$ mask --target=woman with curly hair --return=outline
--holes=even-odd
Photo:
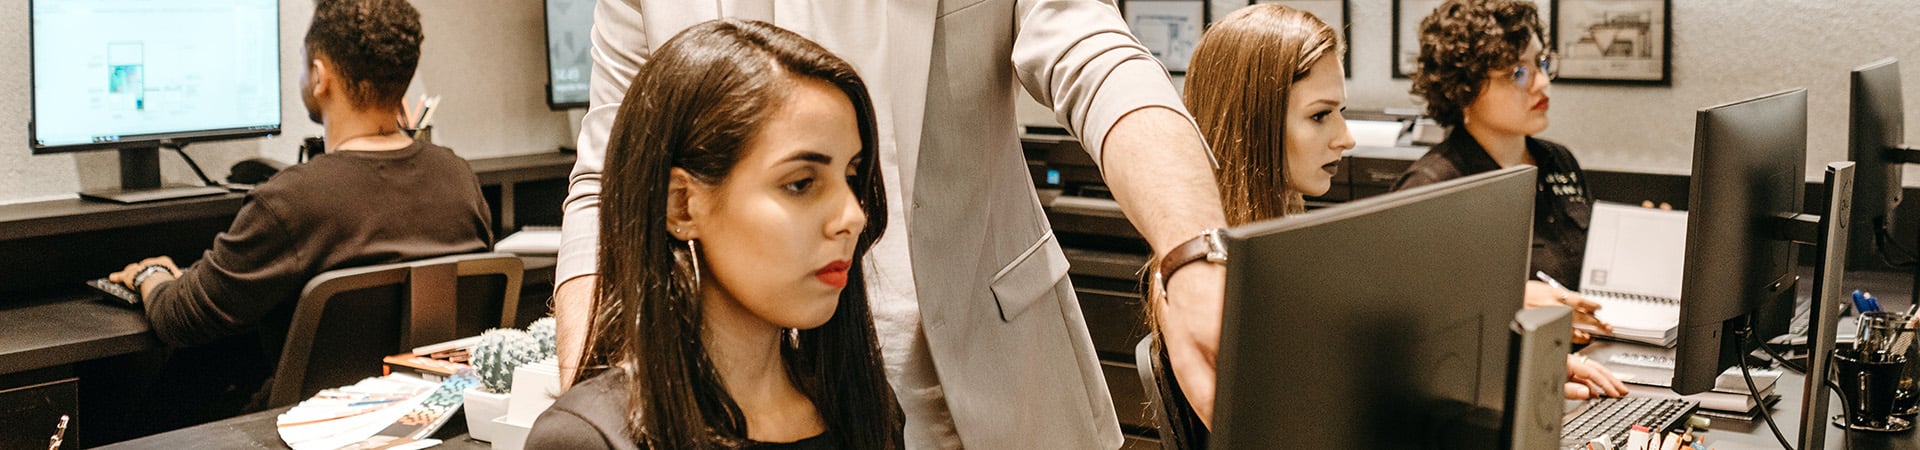
[[[1420,25],[1420,49],[1411,92],[1425,100],[1427,113],[1449,130],[1447,137],[1416,162],[1396,181],[1395,191],[1522,164],[1539,167],[1530,270],[1567,282],[1578,283],[1593,200],[1574,154],[1562,145],[1532,136],[1548,128],[1549,87],[1555,74],[1555,56],[1545,48],[1546,37],[1534,3],[1521,0],[1451,0],[1437,7]],[[1528,281],[1525,304],[1529,307],[1564,304],[1575,309],[1575,321],[1605,331],[1611,329],[1592,315],[1598,305],[1571,291],[1539,281]],[[1598,364],[1570,357],[1568,398],[1625,394],[1625,386]],[[1584,332],[1575,331],[1577,339],[1588,339]]]

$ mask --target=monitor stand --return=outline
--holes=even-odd
[[[218,186],[162,185],[158,156],[158,147],[135,147],[119,149],[121,187],[117,189],[83,192],[79,194],[83,199],[127,204],[224,194],[228,190]]]

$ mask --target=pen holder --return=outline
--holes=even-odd
[[[1833,424],[1862,431],[1896,432],[1911,429],[1913,423],[1895,415],[1895,403],[1900,394],[1900,382],[1908,361],[1905,355],[1880,355],[1864,353],[1857,348],[1844,348],[1833,351],[1833,378],[1847,402],[1848,410],[1842,412],[1845,416],[1833,416]]]
[[[406,133],[416,141],[419,142],[431,144],[433,143],[432,137],[433,125],[428,125],[421,128],[402,128],[402,131]]]
[[[1910,418],[1920,411],[1920,386],[1916,386],[1916,380],[1920,380],[1920,345],[1915,345],[1916,330],[1911,324],[1912,318],[1904,313],[1888,311],[1877,311],[1861,314],[1858,319],[1859,334],[1855,341],[1859,356],[1869,361],[1883,362],[1892,360],[1898,357],[1906,361],[1900,372],[1893,409],[1894,414]]]

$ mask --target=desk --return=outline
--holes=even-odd
[[[1781,448],[1778,442],[1764,421],[1747,422],[1719,419],[1715,419],[1711,425],[1710,430],[1702,435],[1711,447],[1723,450]],[[1804,394],[1803,390],[1804,376],[1788,371],[1779,380],[1775,391],[1782,398],[1772,413],[1783,435],[1792,443],[1798,445],[1800,408]],[[1920,449],[1920,434],[1910,431],[1900,433],[1853,432],[1854,450],[1905,450]],[[1839,428],[1829,424],[1824,449],[1844,449],[1843,436]],[[1839,400],[1830,395],[1829,415],[1842,411]]]
[[[101,406],[83,418],[73,397],[98,397],[117,368],[88,368],[105,360],[125,361],[161,347],[139,309],[107,302],[80,284],[143,257],[166,255],[186,264],[199,259],[217,234],[226,230],[244,202],[244,194],[228,194],[128,205],[69,199],[0,205],[0,273],[12,274],[0,288],[0,362],[0,430],[15,429],[15,424],[40,424],[62,414],[73,415],[77,421],[68,441],[85,446],[89,436],[99,435],[86,417],[100,417]],[[575,156],[556,152],[469,160],[491,207],[498,237],[522,224],[558,225],[567,178]],[[528,276],[523,282],[521,315],[524,323],[545,314],[545,300],[552,290],[552,259],[529,259]],[[0,448],[12,448],[11,433],[0,432]]]
[[[205,450],[290,449],[278,436],[275,426],[277,417],[293,407],[289,406],[236,417],[101,447],[105,449],[200,449]],[[457,415],[432,436],[444,441],[436,449],[464,450],[473,449],[491,449],[491,444],[467,438],[464,415]]]

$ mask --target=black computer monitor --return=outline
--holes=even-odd
[[[1698,110],[1681,300],[1673,390],[1684,395],[1710,391],[1720,373],[1741,363],[1762,342],[1787,332],[1794,315],[1798,277],[1794,274],[1795,243],[1810,244],[1821,257],[1815,268],[1814,297],[1809,315],[1809,345],[1816,355],[1832,348],[1835,303],[1844,270],[1848,223],[1853,173],[1853,163],[1829,164],[1826,181],[1831,195],[1825,215],[1802,214],[1807,128],[1807,95],[1805,89],[1796,89]],[[1813,425],[1803,438],[1824,433],[1825,389],[1819,389],[1818,377],[1808,377],[1808,416],[1802,421]],[[1810,373],[1823,373],[1825,358],[1810,358]]]
[[[1850,124],[1848,138],[1849,158],[1857,164],[1853,212],[1850,221],[1854,230],[1849,245],[1849,267],[1856,269],[1888,269],[1886,245],[1893,233],[1895,218],[1893,212],[1901,201],[1903,166],[1900,150],[1904,143],[1904,121],[1902,87],[1897,60],[1888,58],[1853,69],[1851,75]]]
[[[551,109],[558,110],[584,108],[589,104],[589,82],[592,65],[590,56],[591,44],[590,37],[595,0],[545,0],[544,12],[548,75],[547,92],[547,101]]]
[[[133,2],[121,0],[31,0],[30,7],[32,118],[29,125],[30,147],[33,154],[112,149],[120,149],[122,187],[132,200],[161,185],[157,147],[176,147],[192,141],[254,137],[278,134],[281,123],[279,8],[277,0],[156,0]],[[196,193],[222,192],[201,187]]]
[[[1520,166],[1238,227],[1224,233],[1229,255],[1212,445],[1218,448],[1334,448],[1497,448],[1495,443],[1439,443],[1474,434],[1465,429],[1478,418],[1545,417],[1555,439],[1563,409],[1559,395],[1548,396],[1543,411],[1508,411],[1509,367],[1541,365],[1510,363],[1509,325],[1521,308],[1529,258],[1536,171],[1531,166]],[[1546,365],[1555,390],[1565,379],[1563,349]]]

